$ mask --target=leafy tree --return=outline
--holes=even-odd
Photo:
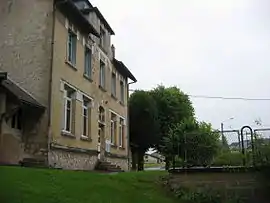
[[[136,91],[130,96],[129,103],[130,138],[132,155],[132,164],[133,162],[132,168],[135,169],[138,163],[138,170],[143,170],[143,158],[146,151],[155,144],[158,140],[158,115],[156,103],[152,96],[148,92],[140,90],[141,91]]]
[[[169,160],[170,158],[167,153],[168,153],[164,148],[166,140],[166,137],[168,137],[167,142],[169,138],[170,140],[169,133],[170,128],[180,122],[185,118],[194,117],[194,109],[190,100],[189,97],[176,87],[172,87],[166,88],[161,85],[151,91],[150,92],[156,102],[158,111],[158,117],[160,125],[159,132],[158,137],[159,135],[159,141],[157,142],[155,147],[163,154],[165,155],[166,159],[166,167],[168,170],[169,164]]]
[[[206,165],[210,164],[214,157],[218,153],[220,145],[219,134],[213,131],[211,126],[212,125],[204,122],[198,122],[192,117],[190,117],[177,124],[170,128],[169,132],[167,136],[162,139],[164,139],[162,147],[162,151],[165,152],[166,156],[172,159],[173,165],[175,167],[175,159],[174,159],[176,155],[184,161],[185,165]]]

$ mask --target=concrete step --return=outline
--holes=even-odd
[[[26,167],[33,167],[44,168],[46,167],[46,163],[44,159],[38,158],[25,158],[20,162],[21,166]]]
[[[109,162],[104,161],[100,161],[97,166],[96,169],[96,170],[110,172],[123,172],[123,170],[118,166]]]

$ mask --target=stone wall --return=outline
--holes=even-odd
[[[174,190],[177,188],[187,188],[198,191],[204,191],[210,194],[211,191],[215,193],[219,193],[221,196],[229,199],[231,197],[239,197],[247,202],[263,202],[262,188],[260,186],[258,180],[258,174],[255,172],[232,172],[228,171],[218,172],[194,172],[190,173],[186,171],[182,173],[175,173],[170,175],[167,182],[171,189]]]
[[[120,167],[121,167],[121,169],[125,171],[129,171],[128,163],[128,159],[121,158],[117,158],[107,157],[105,159],[106,161],[116,165]]]
[[[62,150],[56,149],[51,149],[48,155],[49,163],[50,166],[54,168],[60,168],[70,170],[94,170],[95,167],[97,162],[97,155],[94,155],[86,153],[70,152]]]

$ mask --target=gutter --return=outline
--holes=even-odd
[[[48,131],[47,148],[48,152],[47,159],[49,165],[49,159],[50,143],[52,142],[51,131],[51,115],[52,97],[52,87],[53,69],[54,49],[55,33],[55,23],[56,11],[56,7],[58,4],[62,4],[67,2],[69,0],[65,0],[61,1],[54,1],[53,6],[52,20],[53,20],[52,24],[51,47],[50,64],[50,72],[49,85],[48,102]]]
[[[128,153],[128,169],[130,172],[130,162],[131,164],[130,155],[130,138],[129,140],[130,135],[129,120],[129,107],[128,103],[129,97],[129,85],[136,83],[138,81],[133,81],[129,83],[127,83],[127,139],[128,143],[127,147]]]

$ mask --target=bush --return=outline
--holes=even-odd
[[[214,166],[239,166],[243,165],[243,159],[244,157],[242,153],[237,151],[234,151],[230,152],[225,152],[221,154],[217,157],[215,159],[213,163],[211,164]]]

